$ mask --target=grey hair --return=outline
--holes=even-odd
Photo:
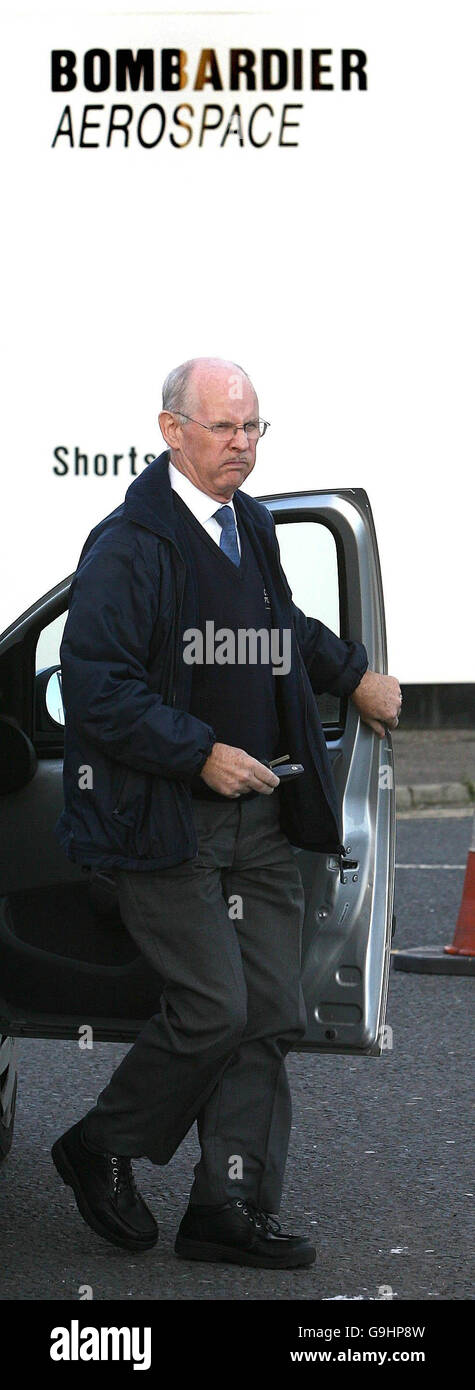
[[[186,361],[170,371],[163,384],[162,393],[162,409],[177,414],[185,412],[190,402],[189,382],[194,366],[204,359],[194,358]],[[230,361],[229,365],[238,369],[249,380],[248,375],[239,364]],[[212,361],[217,361],[222,359],[208,359]]]
[[[189,403],[189,396],[188,385],[195,359],[190,359],[170,371],[163,384],[162,393],[162,408],[173,413],[179,413],[184,410]]]

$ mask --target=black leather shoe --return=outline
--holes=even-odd
[[[316,1249],[306,1240],[298,1236],[282,1234],[278,1221],[249,1202],[237,1198],[220,1206],[208,1207],[193,1204],[189,1206],[181,1222],[174,1248],[177,1255],[184,1258],[213,1262],[224,1262],[264,1268],[289,1268],[312,1265],[316,1257]]]
[[[154,1217],[136,1188],[129,1158],[108,1152],[100,1153],[89,1148],[82,1133],[81,1120],[56,1141],[51,1150],[54,1165],[66,1184],[72,1187],[80,1213],[89,1226],[99,1235],[113,1244],[134,1252],[146,1251],[156,1244],[158,1231]]]

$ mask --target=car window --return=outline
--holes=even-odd
[[[291,588],[294,602],[307,616],[319,619],[338,636],[342,635],[340,631],[340,590],[337,548],[334,536],[328,526],[318,520],[276,520],[276,531],[280,550],[282,566]],[[323,725],[341,725],[341,700],[336,696],[325,694],[316,698]]]
[[[340,601],[337,551],[334,537],[328,526],[316,521],[277,522],[276,528],[283,568],[292,589],[294,602],[306,615],[318,618],[336,634],[340,636]]]
[[[37,673],[53,666],[60,665],[59,651],[67,615],[67,610],[58,617],[44,627],[39,634],[36,648],[35,669]]]

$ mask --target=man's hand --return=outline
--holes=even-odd
[[[216,741],[201,771],[201,775],[208,786],[219,793],[235,798],[254,790],[269,796],[279,783],[279,778],[264,764],[249,755],[242,749]]]
[[[402,701],[401,689],[398,680],[392,676],[382,675],[368,669],[363,676],[359,684],[352,693],[351,697],[362,719],[377,733],[378,737],[383,738],[385,734],[385,726],[391,729],[397,728]]]

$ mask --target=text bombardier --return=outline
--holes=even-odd
[[[188,88],[194,91],[280,91],[286,88],[295,91],[310,91],[367,89],[366,52],[356,48],[343,48],[335,52],[332,48],[293,49],[289,52],[279,48],[265,48],[257,52],[248,48],[231,48],[225,57],[215,48],[203,48],[195,59],[182,48],[165,48],[156,52],[153,48],[121,48],[112,53],[101,47],[87,49],[81,57],[71,49],[53,50],[51,54],[51,88],[53,92],[71,92],[82,85],[86,91],[100,93],[113,89],[117,91],[171,92]]]

